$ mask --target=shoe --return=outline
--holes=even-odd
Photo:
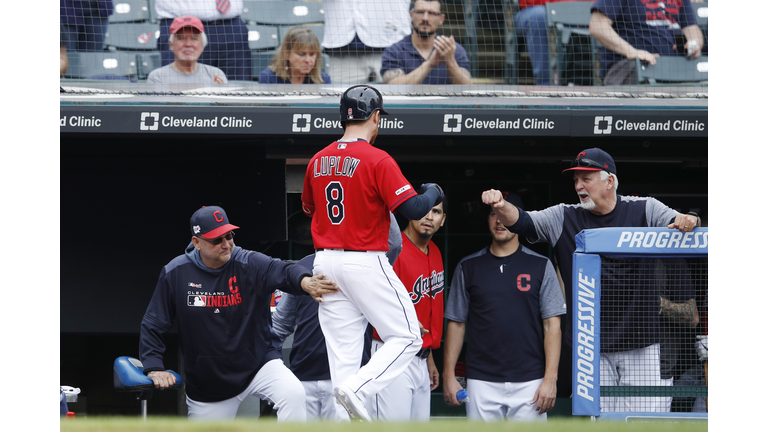
[[[363,402],[360,400],[350,388],[342,384],[334,389],[333,395],[336,400],[336,403],[342,405],[349,414],[351,418],[366,422],[371,422],[371,418],[367,412]]]

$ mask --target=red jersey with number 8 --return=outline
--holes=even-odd
[[[363,140],[351,142],[335,142],[319,152],[310,160],[305,177],[302,198],[302,207],[305,214],[312,217],[311,230],[315,248],[336,248],[358,250],[388,251],[390,217],[389,212],[395,212],[400,203],[418,194],[403,175],[398,165],[390,155]]]

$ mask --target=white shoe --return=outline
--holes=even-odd
[[[336,400],[336,403],[342,405],[353,419],[357,419],[360,421],[371,422],[371,418],[368,413],[364,405],[364,404],[350,388],[342,384],[334,389],[333,395]]]

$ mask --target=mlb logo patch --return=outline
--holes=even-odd
[[[188,306],[197,307],[205,307],[206,305],[206,296],[202,295],[189,295],[188,298],[187,304]]]
[[[354,115],[353,117],[353,112],[352,108],[348,108],[348,119],[353,119]]]
[[[338,144],[337,149],[344,149],[348,146],[347,145],[346,143],[340,143],[342,144]]]

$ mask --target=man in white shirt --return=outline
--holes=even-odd
[[[333,83],[344,83],[348,84],[372,82],[383,82],[380,73],[383,50],[411,34],[410,17],[408,12],[410,0],[324,0],[325,16],[325,25],[323,46],[331,58],[328,71]]]
[[[169,45],[170,27],[174,19],[181,16],[189,15],[199,18],[205,26],[208,45],[200,57],[198,62],[218,68],[231,80],[252,80],[252,59],[248,41],[248,30],[245,23],[239,18],[243,11],[243,0],[155,0],[155,7],[159,19],[160,35],[157,48],[161,51],[163,67],[175,61]]]

